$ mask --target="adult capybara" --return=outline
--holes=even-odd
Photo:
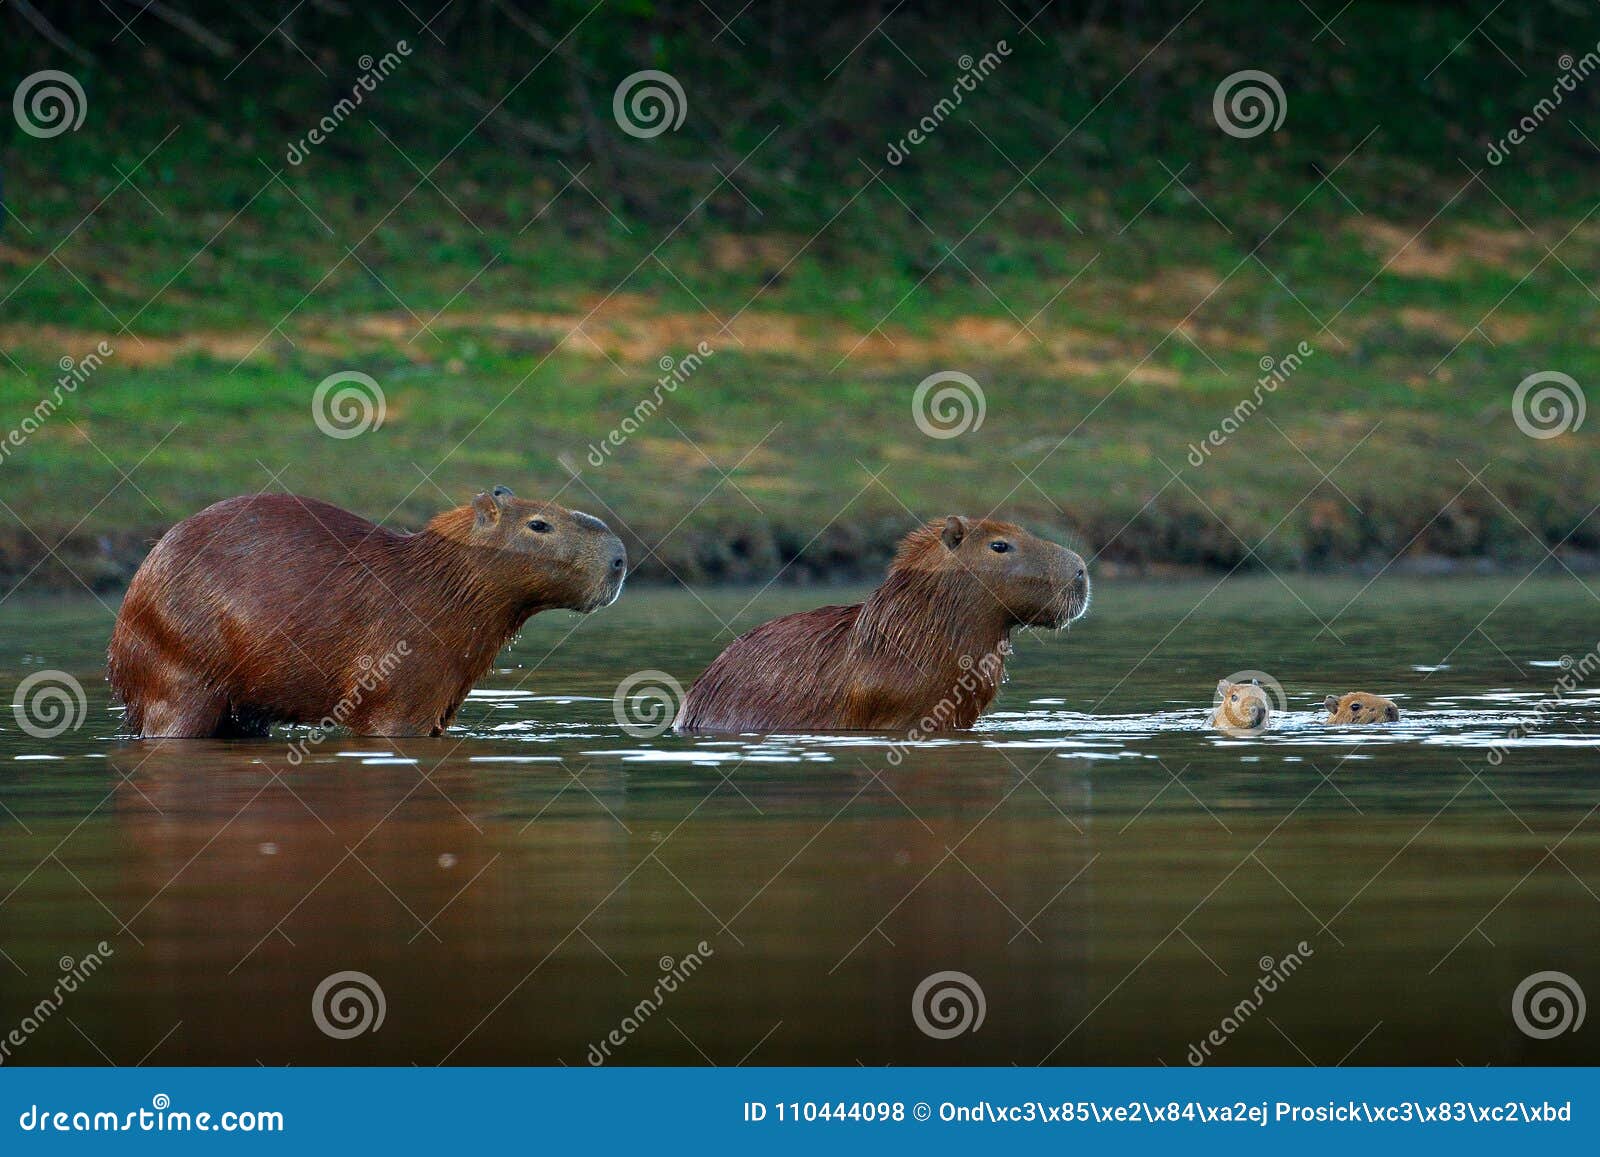
[[[153,737],[262,735],[273,722],[342,724],[361,734],[436,735],[449,725],[467,693],[529,616],[552,607],[591,612],[618,598],[627,562],[622,543],[598,518],[551,503],[518,500],[503,486],[464,505],[437,515],[417,534],[398,534],[320,500],[273,494],[228,498],[185,520],[164,535],[138,570],[121,607],[109,647],[109,680],[125,706],[127,731]]]
[[[1340,696],[1330,695],[1325,698],[1324,705],[1329,714],[1325,722],[1330,725],[1355,724],[1372,724],[1398,721],[1400,716],[1398,707],[1392,700],[1366,692],[1353,692]]]
[[[767,732],[779,730],[900,730],[916,734],[968,728],[991,703],[1001,682],[1010,632],[1021,625],[1060,628],[1086,613],[1091,589],[1082,557],[1005,522],[952,516],[910,532],[902,541],[884,581],[863,604],[828,606],[771,620],[732,642],[689,689],[675,725],[684,732]]]

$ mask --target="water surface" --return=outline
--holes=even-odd
[[[89,704],[81,727],[43,740],[0,718],[0,1033],[24,1021],[66,968],[107,942],[105,962],[12,1050],[8,1063],[490,1063],[1185,1064],[1212,1031],[1214,1064],[1596,1063],[1595,1027],[1538,1040],[1518,1029],[1511,998],[1524,977],[1555,969],[1600,996],[1600,677],[1536,709],[1600,639],[1600,600],[1572,576],[1528,579],[1275,581],[1100,582],[1090,617],[1064,633],[1022,635],[996,709],[977,732],[894,751],[881,736],[635,737],[618,725],[612,697],[623,675],[658,668],[688,683],[731,635],[763,618],[861,592],[635,591],[593,618],[549,613],[530,624],[443,739],[386,741],[332,737],[292,766],[287,731],[269,741],[147,743],[120,738],[101,672],[109,610],[93,599],[0,604],[0,684],[8,695],[29,674],[59,668],[82,680]],[[1281,680],[1288,706],[1263,735],[1228,737],[1203,727],[1217,678],[1249,668]],[[383,993],[382,1025],[346,1039],[323,1033],[311,1012],[319,982],[342,971],[364,972]],[[982,993],[983,1023],[949,1038],[924,1033],[912,1008],[919,984],[939,972],[965,973]],[[1358,689],[1393,695],[1404,719],[1382,730],[1322,726],[1322,695]],[[1285,976],[1241,1011],[1265,971]]]

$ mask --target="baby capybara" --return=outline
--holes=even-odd
[[[1231,682],[1225,679],[1218,681],[1216,692],[1216,705],[1210,720],[1210,725],[1221,730],[1232,732],[1253,732],[1265,729],[1270,720],[1272,709],[1267,690],[1256,681]]]
[[[268,493],[220,501],[177,525],[161,538],[137,572],[121,607],[109,648],[109,683],[126,707],[127,731],[151,737],[262,735],[272,723],[338,723],[364,735],[437,735],[450,724],[464,698],[512,635],[535,613],[554,607],[589,612],[615,601],[623,585],[627,560],[621,541],[598,518],[551,503],[518,500],[503,486],[439,515],[416,534],[397,534],[323,501]]]
[[[1330,695],[1325,698],[1324,705],[1329,714],[1325,722],[1330,725],[1386,723],[1398,721],[1400,716],[1398,707],[1392,700],[1374,694],[1362,692],[1353,692],[1340,696]]]
[[[1091,593],[1084,560],[1074,552],[1034,536],[1010,523],[953,516],[911,532],[901,543],[883,583],[863,604],[820,608],[775,619],[749,631],[731,643],[690,688],[675,725],[683,732],[767,732],[779,730],[897,730],[917,734],[969,728],[997,694],[1012,629],[1021,626],[1061,627],[1085,614]]]

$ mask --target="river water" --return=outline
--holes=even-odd
[[[895,750],[880,736],[796,735],[719,738],[632,734],[619,725],[613,698],[624,675],[657,669],[687,683],[735,632],[777,613],[860,597],[861,591],[634,591],[595,617],[548,613],[532,622],[440,740],[326,739],[290,762],[291,733],[249,742],[124,740],[102,679],[111,608],[90,598],[0,604],[0,685],[7,695],[39,672],[67,672],[85,688],[86,709],[62,735],[35,737],[8,710],[0,722],[0,1029],[7,1064],[476,1064],[1374,1064],[1597,1063],[1597,1026],[1548,1034],[1566,1010],[1533,976],[1553,971],[1575,1019],[1578,993],[1600,996],[1600,676],[1578,677],[1600,636],[1600,598],[1568,574],[1532,579],[1360,580],[1101,582],[1089,617],[1065,632],[1019,634],[1009,682],[979,731]],[[1248,668],[1282,682],[1285,703],[1263,735],[1227,736],[1204,727],[1217,679]],[[1404,716],[1384,729],[1325,728],[1322,695],[1359,689],[1391,695]],[[637,697],[625,718],[644,719],[653,704]]]

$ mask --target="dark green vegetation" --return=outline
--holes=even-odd
[[[1600,550],[1593,470],[1600,417],[1548,441],[1526,437],[1512,420],[1512,391],[1528,373],[1560,370],[1595,391],[1600,217],[1594,217],[1600,75],[1585,78],[1499,166],[1484,157],[1600,38],[1591,6],[1483,13],[1488,4],[1353,3],[1326,31],[1304,6],[1254,3],[1037,6],[753,6],[723,29],[702,5],[461,2],[433,20],[306,4],[279,26],[229,5],[172,5],[121,30],[96,3],[51,7],[58,48],[14,4],[0,10],[4,94],[43,67],[72,72],[88,96],[81,130],[39,140],[3,121],[4,218],[0,234],[0,432],[20,428],[62,371],[105,339],[116,352],[0,464],[0,563],[7,585],[116,585],[163,527],[219,497],[268,487],[316,494],[401,527],[497,482],[608,516],[647,573],[693,580],[869,574],[912,518],[995,509],[1067,536],[1108,563],[1218,567],[1382,566],[1400,552],[1519,565]],[[1287,97],[1282,127],[1245,140],[1221,132],[1211,106],[1218,83],[1241,68],[1270,72]],[[982,427],[948,440],[926,437],[913,421],[912,391],[940,369],[971,374],[987,401]],[[369,373],[386,398],[383,425],[351,440],[325,437],[312,420],[312,391],[329,373]],[[618,129],[611,94],[643,67],[672,73],[688,100],[682,128],[643,140]],[[597,467],[589,449],[652,398],[663,357],[681,359],[703,341],[716,352]],[[1198,468],[1189,451],[1255,393],[1263,357],[1280,362],[1305,342],[1313,354]],[[402,38],[411,52],[300,164],[285,155]],[[1010,52],[899,166],[884,156],[1002,39]]]

